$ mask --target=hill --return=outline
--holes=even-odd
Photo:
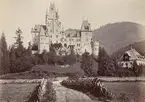
[[[121,48],[122,48],[126,46],[134,43],[137,42],[144,40],[145,40],[145,27],[139,24],[131,22],[119,22],[121,23],[116,23],[108,24],[99,28],[99,29],[94,30],[93,35],[95,40],[96,40],[100,41],[100,45],[104,47],[105,47],[106,51],[110,54],[113,54],[111,53],[115,52]]]

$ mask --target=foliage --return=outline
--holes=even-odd
[[[107,90],[103,85],[98,78],[86,79],[76,78],[78,79],[70,79],[64,80],[60,83],[66,87],[80,91],[81,91],[85,93],[89,93],[95,96],[101,98],[99,97],[110,99],[112,99],[112,93]]]
[[[40,101],[43,102],[53,102],[51,101],[56,102],[56,92],[53,87],[52,85],[54,85],[52,83],[46,80],[44,84],[45,84],[45,90],[41,90],[43,91],[44,91],[44,92],[40,98]],[[43,87],[43,86],[42,85],[42,87]]]
[[[22,57],[18,59],[14,62],[12,63],[11,68],[11,73],[15,73],[27,71],[31,69],[34,65],[33,66],[32,60],[30,56],[24,56],[26,57]]]
[[[20,28],[19,27],[17,31],[16,29],[16,37],[15,38],[16,42],[14,44],[16,48],[15,50],[16,54],[17,59],[18,58],[24,56],[25,56],[26,49],[24,48],[22,38],[23,40],[22,33],[22,32]]]
[[[5,37],[4,33],[3,33],[0,40],[1,41],[0,44],[1,42],[0,51],[1,55],[0,56],[1,60],[0,58],[0,74],[5,74],[10,72],[9,65],[10,67],[9,56],[9,52],[7,48],[6,38]]]
[[[87,76],[92,76],[93,74],[93,60],[91,54],[90,56],[88,52],[85,52],[82,56],[81,66],[81,70],[82,68]]]
[[[66,64],[72,65],[76,63],[77,57],[74,52],[73,49],[70,54],[62,57],[62,59],[65,65]]]
[[[141,65],[138,65],[136,61],[136,59],[133,63],[133,67],[132,70],[136,77],[137,76],[142,76],[144,74],[143,70],[145,66]]]
[[[32,56],[31,48],[31,44],[29,42],[29,45],[27,49],[25,47],[24,49],[22,38],[23,40],[22,33],[22,32],[20,28],[19,27],[17,31],[16,29],[16,36],[15,38],[16,42],[14,44],[10,49],[10,56],[9,54],[10,58],[10,72],[12,73],[16,73],[30,70],[32,67],[32,66],[36,64],[35,62],[37,61],[34,60],[34,56]]]
[[[133,65],[132,68],[124,68],[118,65],[117,64],[116,69],[114,75],[114,76],[125,77],[131,77],[136,76],[137,77],[145,75],[144,74],[144,70],[143,70],[145,66],[141,65],[138,65],[136,61],[137,60],[133,61]]]
[[[98,55],[99,69],[98,74],[102,76],[113,76],[113,74],[115,70],[114,62],[113,61],[107,53],[104,48],[99,48],[99,57]]]

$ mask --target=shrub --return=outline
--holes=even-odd
[[[93,76],[93,60],[91,56],[88,52],[86,52],[82,55],[81,68],[82,69],[83,69],[87,77],[88,76]]]
[[[111,92],[110,92],[104,87],[102,83],[101,84],[98,78],[90,79],[79,79],[81,78],[77,79],[73,80],[75,79],[69,79],[62,81],[62,82],[61,84],[69,88],[84,92],[84,93],[88,93],[88,92],[93,95],[97,97],[102,97],[108,99],[112,99],[112,97],[113,97]]]
[[[16,60],[16,61],[11,64],[11,68],[10,69],[11,73],[15,73],[22,72],[30,70],[33,66],[33,64],[31,58],[31,57],[26,56],[21,58],[20,58]]]
[[[41,87],[40,98],[40,102],[53,102],[51,101],[56,102],[56,93],[54,89],[53,88],[52,83],[47,80],[45,80],[43,85],[41,86],[42,88]],[[44,89],[43,90],[43,88],[44,88]]]

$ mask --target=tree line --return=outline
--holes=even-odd
[[[143,72],[144,66],[140,65],[137,65],[136,61],[134,61],[132,69],[125,69],[121,68],[118,65],[117,61],[107,54],[107,53],[104,48],[99,47],[99,54],[97,58],[87,52],[86,52],[80,56],[75,54],[73,50],[70,51],[72,52],[68,55],[62,56],[57,56],[54,50],[55,48],[53,47],[60,47],[63,45],[59,44],[54,44],[54,45],[50,47],[50,51],[48,52],[44,50],[41,54],[37,53],[33,54],[32,55],[31,44],[30,42],[29,45],[26,49],[23,45],[23,41],[22,30],[19,28],[18,28],[15,33],[15,41],[8,49],[8,47],[4,33],[2,33],[2,35],[0,39],[0,75],[10,73],[17,73],[31,70],[35,65],[44,64],[57,65],[55,64],[62,65],[67,65],[65,64],[72,65],[76,63],[76,62],[80,63],[80,68],[84,71],[86,76],[139,76],[143,74]]]
[[[71,54],[64,56],[57,56],[52,47],[51,46],[50,52],[46,52],[45,49],[41,54],[37,53],[33,54],[32,55],[31,44],[30,42],[29,45],[26,49],[23,45],[23,41],[22,30],[19,28],[18,28],[15,33],[15,42],[10,46],[12,47],[8,47],[6,40],[5,34],[3,32],[0,40],[0,75],[10,73],[17,73],[31,70],[32,67],[39,64],[49,64],[53,65],[58,64],[62,65],[67,64],[71,65],[75,63],[77,59],[77,57],[74,53],[72,49]]]

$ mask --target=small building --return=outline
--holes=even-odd
[[[141,55],[141,54],[131,47],[130,50],[126,51],[121,57],[118,63],[119,65],[120,66],[124,68],[132,68],[133,66],[134,61],[137,61],[135,62],[139,65],[145,65],[145,57]]]

